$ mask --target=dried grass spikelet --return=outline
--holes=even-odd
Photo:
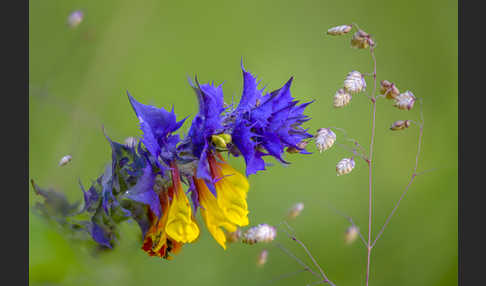
[[[338,163],[336,166],[336,171],[338,176],[347,174],[351,172],[354,168],[355,166],[355,162],[353,158],[345,158],[338,162]]]
[[[327,34],[330,35],[342,35],[347,33],[352,30],[352,25],[339,25],[341,26],[336,26],[329,29],[328,28]]]
[[[384,95],[387,99],[393,99],[397,97],[400,93],[398,89],[394,83],[390,82],[387,80],[382,80],[380,83],[380,94]]]
[[[334,100],[333,103],[334,107],[338,108],[343,107],[349,104],[352,98],[351,94],[347,92],[346,92],[344,88],[342,88],[338,90],[334,96]]]
[[[353,48],[362,49],[367,48],[370,46],[374,46],[374,41],[372,40],[370,35],[362,30],[358,30],[355,34],[353,34],[351,41],[351,45]]]
[[[412,92],[407,90],[405,93],[400,94],[395,98],[395,102],[394,106],[402,110],[411,110],[413,107],[416,100],[416,98],[413,94]]]
[[[64,156],[63,156],[59,162],[58,166],[64,166],[71,162],[72,158],[72,156],[70,155],[66,155]]]
[[[348,93],[354,94],[358,93],[366,89],[366,83],[364,77],[360,72],[356,71],[351,71],[346,77],[344,83],[344,87],[345,91],[350,92]]]
[[[348,228],[347,229],[345,233],[345,242],[346,244],[350,244],[354,242],[358,237],[359,233],[359,229],[357,226],[353,225]]]
[[[68,16],[67,23],[70,28],[75,28],[80,25],[84,18],[84,14],[82,11],[78,10],[77,10],[75,11],[74,11]]]
[[[332,147],[334,143],[336,140],[336,135],[331,129],[327,128],[322,128],[318,129],[316,134],[315,137],[315,143],[320,153]]]
[[[268,257],[268,251],[269,250],[263,249],[259,254],[257,262],[257,265],[261,267],[265,264],[266,264]]]
[[[408,120],[400,120],[393,122],[393,123],[390,128],[390,129],[394,131],[401,130],[408,128],[411,124],[412,123]]]
[[[292,207],[289,211],[287,216],[289,219],[293,219],[297,217],[302,212],[304,208],[304,204],[301,202],[299,202],[292,206]]]
[[[274,240],[276,236],[277,232],[276,233],[276,228],[267,224],[260,224],[258,225],[250,228],[242,234],[242,242],[248,244],[254,244],[260,242],[270,242]]]

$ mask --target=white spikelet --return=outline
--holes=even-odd
[[[334,143],[336,140],[336,135],[331,129],[327,128],[321,128],[317,130],[317,134],[315,136],[315,142],[316,146],[320,152],[321,153],[326,150],[332,147]]]
[[[349,104],[352,98],[352,96],[342,88],[335,93],[334,98],[334,103],[333,101],[334,107],[338,108],[343,107]]]
[[[336,171],[338,176],[350,173],[354,168],[355,166],[355,162],[353,158],[345,158],[338,162],[338,163],[336,166]]]
[[[355,94],[360,92],[366,89],[366,83],[364,77],[360,72],[356,71],[351,71],[346,77],[346,78],[344,82],[344,89],[348,92],[352,94]]]
[[[64,166],[71,162],[72,158],[72,156],[71,155],[67,155],[63,157],[62,157],[60,161],[59,162],[59,166]]]
[[[250,228],[245,232],[243,233],[242,238],[242,242],[245,243],[250,244],[254,244],[260,242],[270,242],[274,240],[276,236],[277,232],[276,233],[276,228],[267,224],[260,224],[258,225]]]
[[[413,107],[416,98],[413,94],[413,93],[407,90],[406,92],[399,95],[395,98],[395,102],[394,106],[402,110],[411,110]]]
[[[350,25],[339,25],[341,26],[336,26],[329,29],[328,28],[327,34],[330,35],[342,35],[348,33],[350,30],[351,32],[352,26]]]

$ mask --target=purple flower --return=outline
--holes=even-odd
[[[153,173],[151,165],[147,163],[147,165],[144,169],[143,175],[139,178],[136,184],[131,188],[126,191],[126,198],[148,205],[152,211],[156,216],[160,218],[161,214],[161,207],[158,195],[154,190],[155,178],[155,174]]]
[[[190,83],[196,94],[199,104],[199,111],[193,120],[191,126],[184,143],[179,148],[179,152],[190,152],[194,157],[199,160],[197,168],[197,177],[204,179],[213,193],[215,193],[214,184],[213,180],[211,176],[207,159],[207,153],[214,149],[211,145],[211,136],[220,133],[224,131],[223,118],[220,114],[225,110],[223,93],[221,85],[215,87],[214,83],[209,84],[199,84],[196,77],[196,84]]]
[[[149,152],[155,159],[157,166],[163,171],[167,168],[161,165],[158,159],[160,157],[167,164],[174,159],[177,144],[179,141],[179,135],[173,135],[170,133],[174,132],[180,128],[184,122],[186,118],[180,121],[176,121],[176,116],[173,110],[169,112],[162,108],[157,108],[153,106],[141,104],[134,99],[127,90],[127,94],[131,104],[140,122],[140,128],[143,132],[143,138],[141,140]]]
[[[44,214],[53,216],[58,222],[74,231],[81,230],[90,234],[93,240],[105,247],[110,248],[116,245],[119,236],[118,225],[122,222],[131,219],[137,222],[142,232],[143,242],[142,248],[150,255],[171,259],[170,254],[177,254],[183,245],[194,241],[199,235],[199,228],[195,220],[196,211],[200,210],[209,232],[222,247],[226,248],[226,232],[235,232],[238,227],[249,225],[247,196],[250,186],[247,176],[266,169],[264,156],[271,156],[286,164],[283,155],[286,149],[294,152],[307,153],[304,148],[307,139],[313,137],[301,125],[311,118],[304,115],[304,110],[311,102],[301,104],[291,96],[290,90],[292,78],[280,88],[271,92],[264,92],[264,88],[259,90],[256,78],[242,66],[243,78],[243,90],[240,102],[236,107],[225,105],[222,87],[213,83],[199,84],[196,78],[195,84],[190,83],[196,94],[200,108],[182,142],[175,133],[186,120],[177,121],[173,108],[169,113],[165,109],[139,103],[127,92],[128,98],[139,121],[143,135],[138,145],[124,144],[113,141],[105,134],[112,148],[112,161],[86,191],[80,182],[85,204],[81,210],[76,205],[72,205],[60,194],[40,189],[32,182],[35,192],[45,197],[45,202],[38,207]],[[246,164],[246,176],[231,166],[223,157],[223,151],[231,155],[244,157]],[[76,221],[70,217],[83,213],[88,214],[89,220]],[[182,186],[183,182],[189,187],[186,193]],[[193,207],[189,205],[189,192]]]
[[[291,96],[290,89],[293,78],[290,78],[288,82],[281,88],[266,94],[262,96],[262,91],[257,89],[258,84],[255,77],[250,73],[245,70],[242,65],[244,83],[243,92],[239,105],[234,111],[232,115],[235,119],[232,135],[233,142],[246,160],[246,172],[247,176],[261,170],[265,170],[265,163],[262,156],[272,156],[284,163],[288,163],[281,157],[287,147],[291,147],[301,151],[301,153],[308,153],[304,150],[296,145],[303,140],[313,136],[305,131],[308,131],[302,128],[301,124],[311,119],[302,113],[311,102],[298,105],[298,101]]]
[[[232,110],[226,110],[221,85],[216,87],[212,84],[199,84],[196,79],[196,85],[191,84],[195,91],[199,102],[199,112],[193,120],[191,127],[179,151],[184,152],[189,152],[198,160],[197,177],[205,180],[209,187],[214,193],[213,182],[209,170],[207,159],[208,153],[216,150],[210,142],[214,135],[231,134],[232,141],[228,148],[232,154],[237,156],[241,154],[245,159],[247,176],[261,170],[265,170],[264,156],[273,156],[281,162],[287,164],[282,156],[286,148],[293,148],[305,154],[309,153],[297,145],[302,141],[313,136],[300,126],[311,118],[303,114],[305,109],[311,102],[298,105],[299,101],[295,100],[291,95],[290,90],[293,78],[288,81],[283,87],[269,93],[263,94],[263,89],[257,89],[259,83],[251,73],[246,71],[242,64],[243,80],[243,91],[241,99],[237,107]]]

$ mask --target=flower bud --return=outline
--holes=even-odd
[[[134,137],[127,137],[124,141],[124,145],[129,148],[135,148],[137,146],[138,142],[138,140]]]
[[[351,46],[354,48],[362,49],[367,48],[371,45],[372,46],[374,46],[375,43],[374,42],[369,34],[361,30],[358,30],[352,37],[351,42]]]
[[[62,156],[61,160],[60,160],[58,165],[60,166],[64,166],[68,164],[70,161],[71,163],[72,157],[71,155],[67,155],[63,157]]]
[[[305,149],[305,148],[309,142],[307,141],[302,141],[296,144],[297,148],[295,147],[287,147],[287,153],[291,153],[292,154],[296,153],[300,153],[301,151]]]
[[[297,144],[296,143],[296,147],[289,147],[285,150],[289,153],[299,153],[303,150],[304,150],[308,143],[308,141],[302,141]]]
[[[345,158],[338,162],[338,163],[336,166],[336,171],[338,176],[350,173],[354,168],[355,166],[355,162],[353,158]]]
[[[223,134],[213,135],[211,137],[212,143],[217,147],[222,148],[226,148],[228,144],[232,142],[232,138],[230,134],[229,134],[221,133]]]
[[[267,262],[268,254],[268,250],[265,249],[261,251],[258,257],[257,264],[257,265],[261,267],[262,266]]]
[[[414,103],[416,99],[412,92],[411,92],[407,90],[405,93],[399,94],[395,99],[395,104],[393,105],[402,110],[411,110],[413,107]]]
[[[358,93],[366,89],[366,83],[364,77],[360,72],[356,71],[351,71],[353,72],[348,73],[344,82],[344,89],[348,92],[352,94]]]
[[[359,229],[357,226],[353,225],[348,228],[347,229],[345,233],[345,242],[346,244],[350,244],[354,242],[358,237],[359,233]]]
[[[321,128],[317,130],[317,134],[315,136],[315,143],[320,153],[332,147],[334,143],[336,140],[336,135],[331,129],[327,128]]]
[[[260,242],[270,242],[274,240],[276,236],[276,228],[267,224],[260,224],[256,226],[250,228],[245,232],[243,233],[242,238],[242,242],[245,243],[250,244],[254,244]]]
[[[336,107],[337,108],[346,106],[351,101],[352,97],[351,95],[342,88],[338,90],[334,96],[334,107]]]
[[[380,89],[380,94],[385,95],[386,98],[389,99],[393,99],[397,97],[400,93],[398,89],[395,85],[395,84],[390,82],[386,80],[382,80],[381,82]]]
[[[304,208],[304,204],[302,202],[298,202],[300,203],[297,203],[290,209],[288,214],[288,218],[293,219],[297,217],[301,213]]]
[[[408,128],[411,124],[409,120],[397,120],[399,121],[395,121],[390,128],[390,129],[394,131],[398,130],[402,130]]]
[[[75,28],[83,21],[84,15],[82,11],[78,10],[77,10],[73,12],[68,16],[68,18],[67,23],[69,27],[74,28]]]
[[[330,35],[342,35],[348,33],[350,30],[351,32],[352,26],[350,25],[339,25],[341,26],[336,26],[329,29],[328,28],[327,34]]]

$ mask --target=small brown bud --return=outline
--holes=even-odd
[[[368,48],[370,45],[373,46],[375,45],[374,41],[372,40],[370,35],[367,33],[361,30],[358,30],[353,36],[351,40],[351,46],[355,48],[360,49]]]
[[[297,148],[293,147],[287,147],[286,152],[292,154],[298,153],[300,152]]]
[[[411,124],[409,120],[397,120],[399,121],[395,121],[391,126],[390,129],[394,131],[398,130],[402,130],[408,128]]]
[[[298,148],[293,147],[289,147],[285,150],[289,153],[299,153],[303,150],[304,150],[308,143],[307,141],[302,141],[296,145],[297,147]]]
[[[386,80],[382,80],[381,82],[380,89],[380,94],[385,95],[386,98],[389,99],[393,99],[397,97],[400,93],[398,89],[395,85],[395,84],[390,82]]]

